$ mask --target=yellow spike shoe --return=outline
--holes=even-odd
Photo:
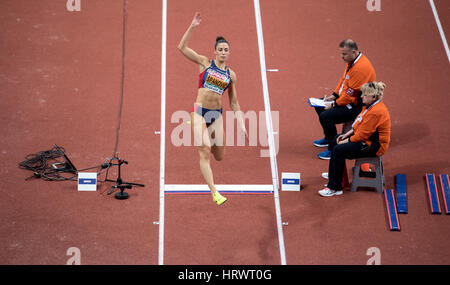
[[[223,196],[217,191],[213,193],[213,198],[214,202],[218,205],[220,205],[226,202],[227,200],[227,198]]]

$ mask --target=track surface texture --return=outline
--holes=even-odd
[[[158,228],[160,201],[160,134],[161,106],[162,0],[128,0],[125,36],[125,56],[122,62],[123,1],[81,1],[81,11],[68,12],[64,1],[44,0],[38,1],[6,0],[0,2],[0,92],[1,96],[0,179],[0,264],[65,264],[71,256],[66,251],[73,246],[81,251],[81,264],[158,264],[158,248],[164,246],[164,264],[184,265],[211,264],[281,264],[274,197],[270,194],[227,195],[229,200],[222,206],[215,205],[210,195],[164,195],[164,243],[159,243]],[[448,215],[430,215],[424,173],[449,174],[450,104],[448,98],[450,65],[429,2],[424,0],[381,1],[381,11],[368,12],[365,0],[301,0],[260,0],[266,67],[279,72],[267,72],[271,109],[279,115],[276,138],[279,148],[277,159],[279,175],[283,172],[301,172],[301,192],[280,191],[281,215],[287,265],[320,264],[366,264],[370,257],[368,250],[375,247],[381,251],[381,264],[447,264],[450,259],[450,224]],[[383,195],[373,189],[345,190],[343,196],[324,198],[317,193],[326,182],[319,174],[328,170],[328,162],[317,159],[318,150],[311,142],[323,136],[316,112],[306,103],[307,98],[331,94],[344,67],[336,46],[345,38],[353,38],[374,66],[378,80],[387,84],[384,97],[392,122],[391,145],[383,159],[387,188],[395,188],[395,174],[406,173],[409,214],[399,215],[401,232],[390,232]],[[171,135],[180,127],[191,127],[185,122],[172,122],[172,116],[178,112],[190,112],[197,93],[198,67],[184,58],[176,47],[196,12],[202,12],[202,21],[188,44],[199,53],[212,58],[215,38],[222,34],[230,43],[231,56],[228,65],[236,72],[239,103],[244,112],[264,112],[264,104],[256,25],[253,1],[185,1],[167,0],[166,138],[164,179],[166,184],[204,184],[199,168],[196,146],[175,146]],[[130,162],[121,168],[124,180],[146,185],[129,189],[130,199],[118,200],[107,194],[113,183],[100,181],[96,192],[78,192],[76,181],[51,182],[40,179],[24,180],[32,174],[17,167],[26,155],[51,148],[54,143],[63,146],[73,163],[80,169],[100,164],[113,155],[118,133],[118,156]],[[259,154],[268,147],[258,140],[257,146],[227,146],[224,161],[211,163],[216,184],[272,184],[270,159]],[[443,31],[450,35],[449,1],[435,0]],[[230,111],[228,96],[224,94],[224,111]],[[123,98],[121,87],[122,63],[124,67]],[[111,169],[109,178],[115,178],[116,169]],[[350,171],[354,161],[347,161],[347,167]]]

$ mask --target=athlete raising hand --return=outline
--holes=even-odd
[[[187,46],[192,33],[201,24],[201,17],[199,12],[196,12],[191,24],[183,36],[178,46],[178,48],[184,56],[199,66],[199,84],[197,96],[191,114],[191,124],[194,135],[194,143],[198,148],[200,159],[200,170],[213,195],[213,199],[219,206],[228,200],[218,192],[214,184],[212,170],[210,164],[210,154],[212,153],[217,162],[223,160],[225,147],[225,135],[223,126],[222,107],[222,97],[225,91],[227,91],[231,109],[233,110],[238,122],[239,129],[247,136],[242,114],[238,101],[236,89],[236,73],[228,67],[226,63],[230,54],[230,44],[226,39],[220,36],[216,38],[214,49],[215,59],[210,59],[205,56],[198,54]]]

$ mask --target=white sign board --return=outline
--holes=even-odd
[[[82,172],[78,172],[78,191],[96,191],[97,189],[97,173]]]
[[[282,172],[282,191],[300,191],[300,173],[294,173],[286,172]]]

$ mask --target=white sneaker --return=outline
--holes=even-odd
[[[325,188],[319,191],[318,190],[319,195],[323,196],[324,197],[330,197],[336,195],[342,195],[343,193],[343,191],[341,190],[333,190],[326,187]]]
[[[321,175],[321,177],[325,179],[329,179],[328,172],[323,172]]]

